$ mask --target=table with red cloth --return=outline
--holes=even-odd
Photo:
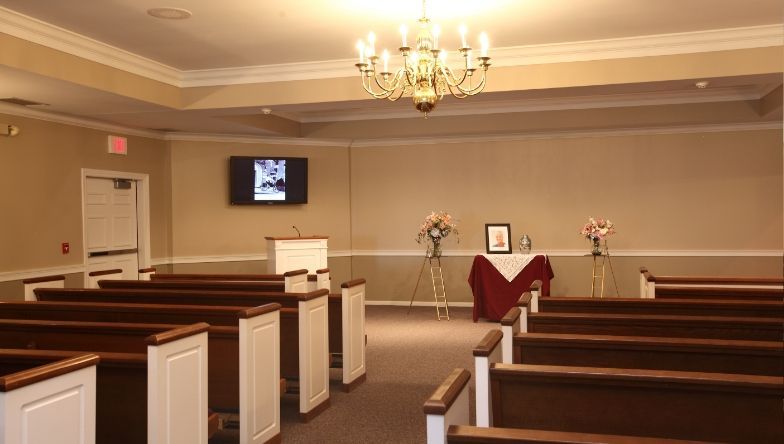
[[[516,303],[524,292],[528,291],[531,284],[536,280],[542,280],[541,296],[549,296],[550,281],[554,276],[550,263],[546,255],[537,255],[510,281],[500,273],[488,259],[482,255],[477,255],[474,259],[468,280],[474,296],[473,319],[475,323],[480,317],[493,321],[499,321]]]

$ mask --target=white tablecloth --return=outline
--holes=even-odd
[[[510,283],[536,256],[536,254],[482,254]]]

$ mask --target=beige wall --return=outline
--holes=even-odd
[[[304,235],[316,234],[329,236],[329,250],[347,250],[351,249],[349,217],[349,161],[346,147],[310,147],[282,146],[228,142],[190,142],[172,141],[172,187],[173,253],[174,257],[253,255],[266,254],[265,236],[289,236],[296,235],[291,225],[296,225]],[[229,204],[229,159],[231,155],[244,156],[275,156],[308,157],[309,180],[308,205],[280,205],[266,206],[244,205],[233,206]]]
[[[611,248],[627,250],[780,250],[782,246],[782,183],[780,130],[742,132],[591,137],[450,144],[399,146],[351,149],[352,233],[354,250],[408,250],[420,248],[414,241],[419,223],[432,210],[447,210],[459,221],[460,245],[448,237],[446,249],[485,250],[484,223],[511,223],[513,240],[529,233],[537,250],[587,250],[588,245],[578,232],[589,216],[611,218],[619,231],[610,241]]]
[[[13,116],[0,115],[0,121],[21,127],[21,135],[12,138],[0,137],[0,244],[0,273],[82,264],[83,247],[82,242],[81,170],[85,168],[150,174],[151,254],[153,258],[170,256],[170,183],[167,145],[165,141],[133,136],[128,137],[129,154],[124,156],[106,154],[107,132]],[[69,255],[60,254],[60,244],[67,241],[72,247]]]
[[[342,281],[364,276],[369,282],[368,300],[408,302],[423,260],[414,238],[421,219],[431,210],[446,209],[460,220],[461,244],[449,238],[444,250],[463,255],[444,259],[448,298],[454,302],[471,302],[467,279],[473,253],[484,250],[484,223],[493,222],[511,223],[514,241],[525,232],[532,237],[535,250],[553,250],[553,294],[583,294],[590,290],[589,258],[563,255],[563,251],[588,251],[588,243],[576,233],[589,215],[611,217],[619,229],[609,245],[620,252],[641,251],[643,256],[618,256],[613,260],[621,295],[637,294],[637,268],[644,264],[657,274],[718,274],[781,275],[781,257],[645,257],[645,251],[722,250],[782,250],[782,165],[781,130],[537,139],[379,147],[320,147],[223,142],[163,141],[130,136],[130,156],[118,158],[104,153],[105,132],[9,116],[0,117],[23,128],[20,137],[0,139],[0,206],[7,217],[2,217],[0,273],[80,264],[81,256],[80,168],[93,168],[151,174],[152,258],[197,258],[205,263],[159,266],[163,271],[264,272],[264,261],[216,262],[228,256],[253,256],[265,253],[264,235],[291,235],[293,223],[304,232],[329,235],[331,251],[359,250],[371,255],[329,258],[335,292]],[[232,155],[300,156],[309,158],[309,204],[293,206],[230,206],[228,196],[228,158]],[[432,290],[426,272],[415,300],[429,303]],[[72,253],[65,257],[58,252],[61,241],[71,241]],[[2,292],[21,290],[19,281],[0,285]],[[69,275],[69,285],[80,282],[77,275]]]

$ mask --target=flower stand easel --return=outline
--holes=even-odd
[[[418,276],[417,282],[411,296],[408,313],[410,313],[417,290],[426,264],[429,264],[435,302],[437,320],[449,320],[448,304],[442,270],[440,245],[436,242],[433,248],[429,247]],[[442,309],[444,313],[442,316]]]
[[[416,239],[418,243],[426,242],[427,250],[410,301],[408,313],[410,313],[417,290],[426,264],[430,264],[430,272],[435,302],[437,320],[449,320],[448,302],[446,294],[441,261],[441,241],[453,232],[458,235],[456,224],[448,213],[442,211],[437,213],[433,212],[427,216],[421,225]]]
[[[592,248],[591,254],[593,258],[591,294],[591,298],[595,297],[596,289],[596,281],[600,278],[600,290],[599,297],[603,299],[606,271],[606,265],[609,265],[610,273],[612,277],[616,293],[616,297],[620,295],[612,266],[609,250],[607,244],[606,237],[615,234],[614,224],[608,219],[599,218],[597,219],[590,217],[588,223],[584,225],[580,233],[582,235],[591,242]]]
[[[601,245],[599,246],[598,253],[596,248],[592,249],[593,262],[592,275],[591,298],[595,297],[596,287],[596,280],[600,278],[600,288],[599,297],[603,299],[606,270],[606,265],[609,265],[610,274],[611,274],[615,288],[616,296],[619,296],[618,288],[611,261],[609,250],[606,241]]]

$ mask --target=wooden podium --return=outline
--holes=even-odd
[[[267,244],[267,273],[274,274],[282,274],[288,271],[300,269],[307,269],[309,274],[315,274],[316,270],[327,268],[327,236],[306,236],[302,237],[265,237]]]

